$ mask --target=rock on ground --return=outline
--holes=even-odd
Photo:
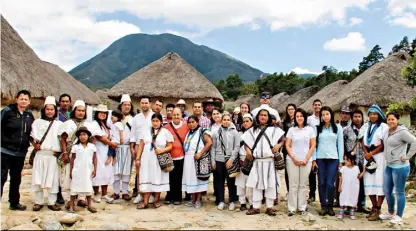
[[[10,230],[42,230],[39,226],[32,223],[26,223],[28,224],[24,224],[17,226],[14,227],[9,229]]]

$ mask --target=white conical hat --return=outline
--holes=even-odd
[[[54,96],[47,96],[45,99],[44,106],[48,105],[49,104],[56,106],[56,100]]]
[[[186,105],[186,102],[182,99],[180,99],[177,103],[177,105]]]
[[[127,94],[123,94],[121,98],[120,103],[121,104],[125,102],[131,102],[131,99],[129,95]]]
[[[73,106],[73,110],[76,110],[74,109],[78,106],[83,106],[85,109],[85,102],[82,100],[76,100]]]

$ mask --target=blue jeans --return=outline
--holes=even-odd
[[[318,185],[320,201],[322,207],[326,207],[328,205],[332,206],[334,202],[334,188],[335,180],[338,175],[337,173],[338,171],[339,160],[337,159],[317,159],[316,162],[318,166]]]
[[[394,213],[395,209],[394,210],[395,202],[395,197],[397,197],[397,215],[402,217],[406,202],[405,191],[405,185],[407,177],[410,171],[410,166],[403,167],[399,168],[392,168],[387,166],[385,170],[383,189],[387,200],[388,208],[389,213]],[[393,196],[393,188],[395,190],[395,196]]]

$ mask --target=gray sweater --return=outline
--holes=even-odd
[[[229,158],[232,162],[237,158],[240,146],[240,136],[235,127],[236,126],[231,126],[227,128],[221,127],[217,131],[213,133],[212,137],[213,143],[211,147],[211,160],[213,165],[216,161],[221,162],[225,162],[225,159]],[[220,140],[220,132],[223,139],[223,143],[225,147],[225,156],[222,147]]]
[[[408,163],[410,158],[416,153],[416,137],[413,136],[405,126],[401,125],[390,135],[386,132],[384,137],[385,153],[385,157],[388,165],[400,165]],[[399,157],[403,157],[407,162],[402,162]],[[410,144],[410,150],[406,153],[408,144]]]

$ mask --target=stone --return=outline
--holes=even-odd
[[[185,223],[184,226],[184,228],[187,228],[192,227],[192,224],[190,223]]]
[[[10,230],[42,230],[38,225],[31,223],[26,223],[28,224],[24,224],[17,226],[14,227],[9,229]]]
[[[63,230],[63,228],[60,222],[53,216],[44,216],[39,225],[43,230]]]
[[[82,221],[84,220],[82,216],[76,214],[70,213],[68,213],[63,216],[58,218],[58,221],[62,224],[68,225],[72,225],[76,223],[78,221]]]
[[[105,224],[101,226],[101,229],[108,230],[125,230],[129,229],[129,226],[125,224],[114,223],[112,224]]]
[[[303,215],[301,219],[303,220],[301,221],[308,222],[315,222],[317,220],[316,216],[315,216],[311,214],[305,214],[307,215]]]

